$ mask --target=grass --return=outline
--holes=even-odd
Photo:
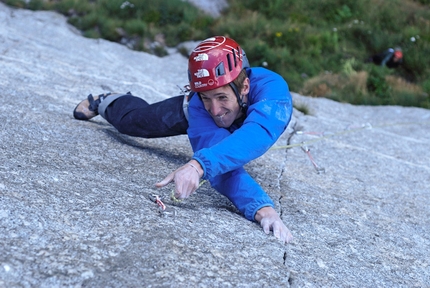
[[[398,105],[430,108],[430,29],[430,0],[247,0],[229,0],[229,6],[220,18],[214,19],[182,0],[145,0],[135,1],[113,0],[60,0],[4,0],[5,4],[36,10],[42,9],[55,10],[67,16],[70,23],[77,27],[87,37],[102,38],[123,43],[133,49],[145,51],[161,56],[166,55],[166,46],[172,47],[184,41],[201,40],[213,35],[227,35],[238,41],[245,49],[252,65],[257,66],[264,65],[282,75],[288,82],[291,90],[317,97],[326,97],[345,102],[373,105]],[[364,61],[368,56],[399,45],[405,54],[403,66],[396,69],[375,66]]]

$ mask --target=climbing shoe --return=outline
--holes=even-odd
[[[75,119],[82,120],[89,120],[98,115],[99,115],[98,111],[98,107],[100,104],[106,97],[117,94],[118,93],[113,93],[109,92],[109,93],[102,94],[95,96],[91,94],[88,95],[87,99],[84,100],[79,103],[75,108],[73,112],[73,115]]]

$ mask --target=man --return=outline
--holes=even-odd
[[[383,52],[378,54],[376,54],[370,57],[367,62],[372,62],[377,65],[384,66],[385,66],[392,69],[392,68],[396,68],[400,66],[403,62],[403,56],[402,49],[398,47],[394,48],[396,49],[390,48]]]
[[[267,235],[272,230],[275,236],[283,242],[288,244],[292,239],[292,235],[275,210],[273,202],[267,194],[243,168],[245,164],[265,153],[276,141],[284,131],[290,120],[292,112],[292,101],[287,84],[280,75],[263,68],[250,68],[244,52],[234,40],[221,36],[216,36],[202,41],[192,52],[189,58],[188,73],[191,92],[188,96],[177,96],[150,105],[142,99],[129,94],[104,94],[94,97],[90,94],[87,99],[78,104],[74,111],[74,118],[87,121],[99,114],[115,127],[120,132],[128,135],[149,138],[188,134],[194,153],[190,161],[171,173],[155,186],[162,187],[173,181],[175,185],[175,197],[182,199],[189,197],[197,189],[201,178],[208,180],[216,190],[227,197],[250,221],[258,221]]]

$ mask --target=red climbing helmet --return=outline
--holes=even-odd
[[[394,52],[394,56],[399,59],[400,59],[404,56],[403,55],[401,50],[397,50]]]
[[[218,88],[228,84],[238,77],[243,68],[250,67],[245,53],[235,41],[229,38],[222,36],[214,36],[203,41],[192,51],[189,58],[188,73],[191,90],[197,92],[201,92]]]

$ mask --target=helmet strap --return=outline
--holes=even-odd
[[[238,89],[236,85],[232,82],[230,82],[229,85],[232,89],[236,96],[239,106],[243,112],[245,112],[247,108],[247,103],[244,103],[243,101],[243,97],[238,91]]]

